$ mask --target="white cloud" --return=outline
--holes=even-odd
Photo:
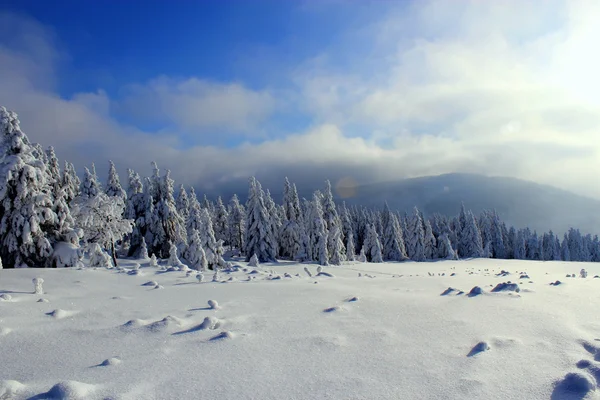
[[[162,123],[169,123],[175,127],[210,132],[207,128],[216,128],[229,130],[239,133],[248,133],[255,132],[260,124],[264,122],[274,110],[275,102],[272,95],[267,91],[254,91],[238,83],[219,83],[193,78],[178,80],[165,77],[161,77],[143,85],[133,85],[127,88],[123,105],[126,111],[144,120]]]

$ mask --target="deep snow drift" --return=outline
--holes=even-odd
[[[600,265],[576,263],[474,260],[453,262],[364,264],[347,262],[343,267],[324,267],[325,275],[317,276],[316,265],[279,263],[250,267],[240,262],[238,271],[220,272],[218,283],[206,278],[203,282],[182,271],[165,272],[141,262],[140,274],[101,269],[44,269],[0,270],[0,329],[0,399],[351,399],[600,399],[600,322],[597,317]],[[32,278],[42,277],[44,294],[34,294]],[[579,269],[586,268],[589,278],[580,278]],[[121,261],[126,268],[133,268],[135,261]],[[481,288],[481,294],[470,293],[475,286]]]

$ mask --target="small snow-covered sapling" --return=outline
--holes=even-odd
[[[217,301],[215,300],[208,300],[208,304],[209,308],[215,310],[220,308]]]
[[[259,265],[259,260],[256,254],[254,254],[251,258],[248,265],[252,267],[258,267]]]
[[[43,294],[43,286],[44,280],[41,278],[34,278],[32,281],[34,285],[34,294]]]
[[[212,281],[214,282],[218,282],[220,280],[218,270],[215,270],[215,273],[214,273]]]
[[[197,273],[196,278],[198,281],[198,283],[202,283],[204,280],[204,275],[202,274],[198,274]]]
[[[585,269],[581,269],[580,273],[580,277],[583,278],[587,278],[588,273],[587,272]]]
[[[152,254],[152,256],[150,258],[149,266],[152,267],[158,267],[158,264],[157,259],[155,254]]]

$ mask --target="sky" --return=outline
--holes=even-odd
[[[600,164],[600,57],[596,46],[600,33],[600,3],[592,0],[421,0],[417,1],[355,0],[240,1],[77,0],[0,0],[0,104],[20,114],[21,126],[32,141],[54,146],[58,157],[74,162],[79,171],[94,162],[102,177],[110,159],[115,162],[125,183],[127,167],[149,176],[153,159],[179,182],[209,191],[240,182],[255,174],[261,180],[282,182],[284,176],[321,185],[322,180],[369,182],[454,172],[468,172],[521,178],[600,198],[598,171]]]

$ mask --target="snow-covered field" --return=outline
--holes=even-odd
[[[317,266],[293,264],[262,265],[254,272],[243,263],[238,271],[220,274],[219,282],[214,282],[208,273],[202,283],[180,271],[166,272],[142,265],[139,276],[115,270],[24,269],[0,271],[0,399],[321,399],[600,399],[600,322],[597,318],[600,292],[600,264],[474,260],[468,261],[425,263],[350,264],[322,269],[333,276],[307,276],[305,266],[315,275]],[[508,281],[519,283],[520,292],[491,292],[497,284]],[[44,295],[33,295],[32,278],[43,277]],[[483,289],[483,295],[467,296],[474,285]],[[590,272],[587,280],[579,277],[581,267]],[[209,300],[217,301],[216,308],[209,307]],[[121,261],[129,269],[134,262]],[[511,275],[497,276],[503,269]],[[576,274],[577,278],[566,278],[566,274]],[[549,285],[559,279],[563,284]]]

